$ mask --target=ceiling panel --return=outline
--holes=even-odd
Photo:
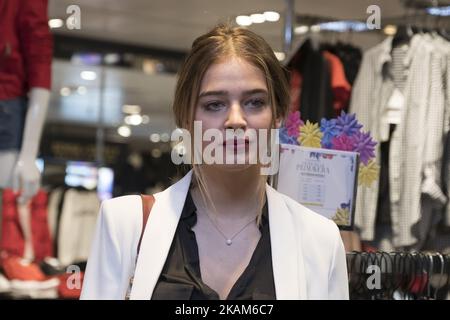
[[[240,1],[232,0],[228,1],[218,0],[190,0],[184,1],[172,0],[49,0],[49,13],[50,17],[66,18],[66,7],[72,4],[79,4],[81,11],[81,30],[69,30],[65,28],[57,29],[57,33],[67,33],[78,36],[98,38],[122,42],[180,50],[188,50],[193,40],[219,22],[233,20],[238,15],[274,10],[283,13],[285,6],[285,2],[281,0],[252,0]],[[368,15],[366,11],[369,5],[376,4],[380,6],[382,17],[389,17],[401,15],[404,11],[399,0],[341,0],[337,1],[325,0],[295,0],[295,10],[297,14],[327,16],[339,19],[365,19]],[[248,27],[264,37],[275,50],[280,50],[282,46],[282,36],[283,26],[282,19],[278,22],[269,22]]]
[[[124,115],[121,108],[125,104],[139,105],[142,109],[141,115],[148,115],[150,120],[148,124],[133,128],[136,134],[141,137],[147,137],[152,133],[159,133],[170,132],[174,127],[171,107],[176,80],[175,75],[161,74],[154,74],[150,75],[139,71],[120,68],[108,67],[103,68],[75,65],[67,61],[55,60],[52,67],[53,82],[51,100],[48,117],[48,121],[55,122],[80,123],[91,125],[96,125],[100,120],[100,110],[103,110],[103,124],[108,127],[116,127],[123,124]],[[94,71],[98,77],[92,81],[83,80],[80,75],[82,71]],[[61,95],[61,88],[70,88],[70,94],[66,96]],[[80,86],[86,88],[80,92]],[[101,72],[105,73],[102,78]]]

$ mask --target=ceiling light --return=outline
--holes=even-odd
[[[127,126],[120,126],[117,131],[117,133],[121,136],[126,138],[130,136],[131,134],[131,129]]]
[[[305,34],[309,31],[309,27],[306,25],[302,25],[295,27],[294,32],[296,34]]]
[[[49,27],[52,29],[61,28],[64,24],[64,23],[62,19],[50,19],[48,22]]]
[[[359,32],[367,30],[367,26],[366,23],[361,22],[357,21],[352,21],[349,20],[345,21],[333,21],[322,23],[318,25],[320,27],[319,31],[321,30],[325,30],[337,32],[341,32],[354,31]]]
[[[320,32],[321,28],[319,25],[312,25],[310,28],[311,31],[317,33],[315,32]]]
[[[443,16],[450,16],[450,6],[446,6],[442,7],[435,7],[427,8],[427,12],[432,15]]]
[[[168,142],[170,139],[170,137],[168,133],[163,133],[160,138],[161,138],[161,141],[164,142]]]
[[[156,143],[160,141],[160,135],[156,133],[152,133],[154,134],[151,134],[150,139],[153,143]]]
[[[142,118],[142,123],[144,124],[148,124],[150,120],[149,116],[147,115],[143,115]]]
[[[254,23],[262,23],[266,21],[264,20],[266,20],[264,15],[262,14],[254,14],[250,15],[251,22]]]
[[[81,95],[85,95],[87,92],[87,88],[83,86],[79,86],[77,89],[78,94]]]
[[[142,124],[143,120],[141,115],[139,114],[134,114],[126,116],[124,120],[126,124],[130,125],[137,126],[141,124]]]
[[[138,105],[123,105],[122,108],[122,112],[128,114],[139,114],[141,111],[141,107]]]
[[[280,18],[280,14],[278,12],[272,11],[267,11],[263,14],[264,16],[266,21],[275,22],[279,20]]]
[[[104,62],[107,64],[114,64],[119,62],[120,60],[120,55],[115,53],[109,53],[104,56]]]
[[[383,31],[386,35],[391,36],[395,35],[397,31],[397,27],[394,25],[386,25],[383,30]]]
[[[97,76],[96,72],[92,71],[82,71],[80,75],[83,80],[86,80],[91,81],[95,80]]]
[[[65,96],[65,97],[70,95],[71,93],[71,91],[69,87],[62,87],[60,90],[60,94],[61,96]]]
[[[236,17],[236,23],[241,26],[248,26],[252,24],[251,18],[248,16],[243,15]]]

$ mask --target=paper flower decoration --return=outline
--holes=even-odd
[[[286,118],[285,126],[289,135],[298,139],[300,127],[304,125],[303,121],[301,120],[300,113],[299,111],[297,111],[289,113],[287,120]]]
[[[358,184],[363,186],[370,187],[371,186],[373,182],[377,180],[379,175],[379,166],[376,164],[374,159],[373,159],[369,161],[367,165],[361,164],[359,168],[358,179]]]
[[[315,124],[310,123],[308,119],[306,123],[306,124],[301,127],[300,128],[300,134],[298,138],[298,142],[302,145],[300,146],[319,148],[321,147],[321,139],[323,135],[317,123]]]
[[[283,127],[279,129],[279,133],[280,143],[285,144],[298,145],[297,137],[292,136],[288,134],[288,129],[284,127]]]
[[[336,123],[336,128],[338,129],[339,133],[340,134],[344,134],[348,136],[352,136],[358,132],[362,127],[362,125],[357,122],[355,114],[347,114],[343,111],[342,111],[340,116],[337,118]]]
[[[332,149],[336,150],[347,151],[353,151],[354,149],[355,142],[353,137],[350,137],[344,134],[341,135],[333,138],[332,141]]]
[[[336,119],[326,120],[327,119],[322,119],[320,129],[323,134],[322,141],[322,147],[330,149],[332,148],[332,139],[338,135],[339,131],[336,127]]]
[[[338,225],[349,225],[350,212],[349,211],[347,208],[343,209],[344,208],[338,208],[336,213],[332,218],[333,221]]]
[[[306,121],[306,124],[301,120],[300,111],[290,112],[283,126],[279,131],[280,142],[286,144],[298,145],[307,147],[322,148],[354,152],[358,152],[360,156],[359,181],[359,185],[370,187],[374,181],[378,179],[379,168],[374,161],[375,155],[375,147],[377,143],[372,138],[369,132],[365,133],[361,131],[362,125],[358,123],[355,114],[346,114],[343,110],[337,119],[321,119],[320,125]],[[347,209],[343,207],[340,209]]]
[[[370,132],[366,133],[361,132],[357,132],[353,137],[354,143],[354,151],[359,152],[360,154],[360,159],[363,164],[366,165],[368,164],[369,160],[375,157],[375,152],[374,154],[376,144],[377,143],[373,141],[371,135],[370,137]]]

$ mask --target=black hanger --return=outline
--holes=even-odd
[[[410,296],[411,290],[414,284],[415,278],[415,270],[414,259],[411,253],[405,253],[404,260],[404,276],[405,276],[402,289],[403,293],[403,296],[404,300],[410,299]]]
[[[395,252],[394,255],[392,272],[393,274],[393,284],[391,290],[391,292],[389,292],[389,298],[393,299],[394,297],[394,293],[399,289],[400,289],[403,283],[404,276],[403,271],[404,260],[403,259],[402,253],[398,252]]]
[[[437,253],[436,256],[437,263],[436,264],[438,268],[439,276],[438,286],[433,286],[434,290],[434,295],[433,297],[435,301],[439,298],[438,294],[441,289],[445,286],[448,281],[447,277],[445,277],[445,261],[444,257],[441,253]],[[441,280],[444,279],[444,281]]]
[[[386,252],[381,252],[381,260],[380,265],[383,277],[381,278],[385,281],[382,281],[382,290],[383,290],[381,299],[382,298],[387,299],[390,299],[391,295],[390,293],[395,284],[394,264],[393,259],[391,254]]]
[[[397,27],[397,31],[392,41],[392,47],[396,47],[410,42],[411,39],[414,34],[412,29],[411,26],[405,25],[401,25]]]

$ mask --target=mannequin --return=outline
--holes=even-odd
[[[11,188],[19,193],[18,202],[19,221],[24,235],[25,243],[24,258],[33,259],[30,210],[23,210],[40,188],[40,173],[36,164],[41,135],[47,112],[50,94],[52,53],[53,45],[52,38],[49,30],[47,12],[48,0],[20,0],[14,1],[0,0],[0,56],[0,127],[5,138],[0,140],[0,188]]]
[[[31,88],[28,107],[23,134],[22,145],[20,152],[17,150],[0,151],[0,187],[5,188],[11,188],[22,191],[18,202],[24,203],[33,197],[37,192],[40,186],[40,173],[36,165],[36,162],[41,134],[47,111],[50,94],[49,90],[42,88]]]

